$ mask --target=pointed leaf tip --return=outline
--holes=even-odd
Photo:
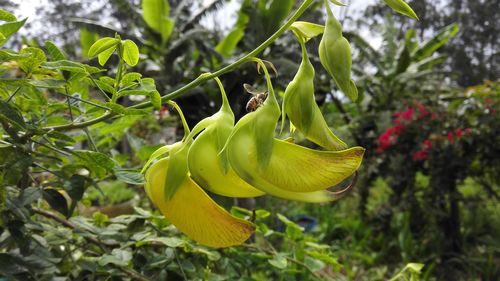
[[[401,14],[414,19],[419,20],[418,16],[416,14],[413,10],[405,1],[401,0],[384,0],[385,3],[395,11]]]

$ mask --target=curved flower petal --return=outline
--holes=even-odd
[[[181,231],[194,240],[201,244],[213,247],[227,247],[241,244],[249,238],[255,230],[255,226],[251,223],[233,216],[215,202],[190,178],[187,176],[182,184],[169,200],[164,196],[164,188],[170,159],[168,157],[160,160],[152,165],[148,170],[146,174],[146,188],[152,192],[150,197],[153,202],[160,210],[165,217]]]
[[[237,173],[249,183],[266,192],[271,193],[268,189],[272,188],[295,192],[310,192],[324,190],[338,184],[351,175],[358,169],[362,161],[364,149],[360,147],[355,147],[340,151],[320,151],[314,150],[274,138],[273,149],[269,163],[266,169],[260,169],[256,162],[256,148],[254,143],[250,137],[241,136],[232,140],[229,152],[229,159],[232,166]],[[237,151],[244,151],[244,153],[237,153]]]

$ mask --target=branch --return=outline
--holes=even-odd
[[[163,96],[161,100],[163,103],[181,96],[189,91],[206,82],[216,77],[218,77],[231,71],[248,61],[249,58],[255,57],[271,44],[289,28],[307,9],[312,4],[313,0],[305,0],[295,12],[285,23],[285,24],[259,46],[249,53],[223,68],[208,75],[202,75],[182,87]],[[63,131],[84,128],[108,119],[118,114],[109,111],[104,114],[96,118],[84,122],[69,124],[46,127],[42,130],[54,130]],[[152,103],[148,101],[128,107],[134,109],[141,109],[151,107]]]
[[[293,258],[286,256],[285,258],[289,261],[294,263],[305,268],[306,269],[315,277],[322,280],[322,276],[313,270],[313,269],[303,262]],[[246,248],[255,250],[267,253],[267,254],[274,255],[277,253],[275,249],[270,249],[262,248],[258,246],[250,244],[243,244],[239,246],[241,246]]]
[[[61,217],[54,213],[34,207],[32,208],[34,212],[35,213],[45,217],[53,220],[68,228],[73,229],[73,230],[77,228],[73,223]],[[105,243],[93,237],[84,237],[87,241],[100,247],[101,249],[107,253],[109,252],[109,246],[118,246],[114,244]]]
[[[71,222],[61,217],[54,213],[48,211],[33,207],[32,210],[37,214],[42,216],[53,220],[70,229],[75,230],[77,227]],[[96,238],[87,236],[82,238],[86,239],[89,242],[96,245],[100,248],[106,253],[110,253],[109,247],[117,247],[121,246],[117,243],[109,243],[101,241]],[[115,265],[117,268],[131,277],[136,280],[145,281],[150,281],[150,279],[145,276],[134,270],[129,268],[121,267]]]

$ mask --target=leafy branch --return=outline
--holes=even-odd
[[[61,217],[54,213],[44,210],[37,208],[32,208],[33,212],[46,218],[53,220],[62,225],[73,230],[77,228],[73,223]],[[110,253],[109,247],[118,247],[120,244],[112,243],[108,243],[101,241],[94,237],[88,236],[83,236],[87,241],[97,246],[106,253]],[[125,273],[136,280],[149,281],[150,279],[136,271],[132,269],[118,266],[115,265],[118,269]]]
[[[289,28],[309,7],[312,4],[313,0],[305,0],[290,18],[271,36],[260,45],[252,51],[230,64],[208,75],[203,75],[198,77],[189,83],[180,88],[169,93],[161,97],[161,104],[165,103],[170,100],[180,97],[189,91],[210,80],[232,71],[248,61],[250,58],[255,57],[271,44]],[[109,111],[98,117],[83,122],[60,125],[46,127],[42,130],[50,130],[65,131],[83,128],[96,124],[116,116],[118,114],[112,111]],[[151,101],[145,102],[126,107],[130,109],[144,109],[152,106]]]

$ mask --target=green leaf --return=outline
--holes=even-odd
[[[169,17],[170,15],[170,6],[167,0],[143,0],[142,2],[143,18],[147,25],[152,29],[157,32],[161,34],[162,42],[165,43],[168,39],[173,29],[174,23]]]
[[[19,54],[10,50],[0,50],[0,62],[14,60],[16,60],[28,57],[31,55],[29,54]]]
[[[8,122],[12,124],[21,129],[25,129],[26,128],[26,124],[20,112],[12,105],[8,103],[3,100],[0,100],[0,119]]]
[[[104,66],[116,49],[116,45],[115,47],[112,47],[98,54],[98,61],[101,66]]]
[[[64,133],[57,131],[53,131],[48,133],[47,132],[47,137],[57,142],[64,143],[66,147],[68,145],[72,145],[76,142],[75,139]]]
[[[293,240],[298,240],[302,238],[303,234],[304,228],[295,223],[284,216],[280,214],[277,214],[278,219],[282,222],[287,226],[285,232],[288,237]]]
[[[128,86],[140,80],[142,76],[142,74],[135,72],[129,72],[122,77],[121,81],[121,85],[124,86]]]
[[[128,251],[120,249],[113,249],[110,256],[107,254],[100,257],[98,260],[99,265],[104,266],[108,264],[113,264],[122,267],[126,267],[131,262],[132,258],[132,254]]]
[[[155,81],[153,78],[144,78],[140,80],[140,89],[143,90],[151,91],[156,90]]]
[[[110,85],[104,82],[99,80],[95,80],[95,82],[98,86],[99,88],[105,92],[110,94],[113,95],[115,94],[115,89]]]
[[[17,19],[14,15],[7,11],[3,9],[0,9],[0,21],[4,21],[9,22],[17,21]]]
[[[67,83],[63,80],[55,79],[45,79],[41,80],[31,80],[30,79],[29,84],[38,88],[57,89],[64,89],[64,87],[66,84]]]
[[[399,280],[403,278],[404,280],[408,280],[406,272],[407,274],[408,270],[411,276],[409,280],[419,280],[414,278],[416,278],[420,275],[421,271],[425,265],[424,264],[416,263],[408,263],[401,271],[389,280],[390,281],[394,281]]]
[[[346,6],[346,5],[336,0],[329,0],[330,2],[336,5],[341,6]]]
[[[79,73],[83,73],[86,74],[87,72],[85,68],[84,68],[82,64],[76,62],[65,60],[57,60],[59,61],[48,62],[42,63],[42,67],[49,69]]]
[[[294,30],[304,38],[306,42],[310,39],[315,37],[323,33],[324,31],[324,26],[308,22],[300,21],[296,21],[291,25],[291,29]]]
[[[161,102],[161,97],[160,93],[156,90],[151,92],[150,91],[150,96],[151,102],[154,108],[159,110],[161,108],[162,100]]]
[[[256,210],[255,213],[258,218],[265,218],[269,217],[271,213],[269,211],[262,209],[258,209],[260,210]]]
[[[200,253],[206,255],[209,260],[212,261],[216,261],[220,259],[221,257],[220,253],[219,253],[216,251],[212,251],[202,248],[197,247],[192,250],[193,253]]]
[[[82,51],[83,57],[87,57],[89,51],[91,46],[99,39],[99,35],[97,33],[89,31],[88,29],[84,28],[80,28],[80,44]]]
[[[109,102],[105,103],[104,102],[104,106],[108,107],[113,113],[118,114],[124,114],[125,112],[125,107],[124,107],[121,105],[115,103]]]
[[[26,17],[24,20],[18,21],[10,22],[0,25],[0,33],[6,38],[3,43],[21,28],[25,23],[27,19]],[[0,44],[0,45],[4,45],[2,44]]]
[[[248,210],[248,209],[236,206],[232,206],[230,211],[232,215],[242,219],[245,219],[252,216],[253,215],[252,211]]]
[[[103,178],[106,174],[108,172],[112,171],[115,165],[114,161],[106,155],[99,152],[78,150],[73,152],[75,156],[77,162],[83,164],[95,177],[99,178]]]
[[[68,216],[68,207],[67,202],[64,196],[56,190],[54,189],[46,189],[44,190],[43,191],[43,197],[49,204],[53,209],[59,212],[65,216]]]
[[[66,60],[66,57],[62,51],[51,41],[46,41],[45,43],[45,47],[51,56],[54,61]]]
[[[127,39],[127,40],[123,41],[122,44],[122,53],[123,51],[122,57],[125,62],[130,66],[136,66],[139,60],[139,50],[136,44],[132,41]]]
[[[114,172],[117,179],[126,183],[136,185],[143,185],[144,183],[144,176],[142,173],[129,171],[125,170],[121,170],[115,169]]]
[[[70,179],[65,182],[63,186],[66,191],[72,200],[78,201],[82,199],[85,188],[86,182],[86,177],[79,175],[72,175]]]
[[[22,191],[22,192],[19,200],[22,206],[30,205],[32,203],[42,197],[42,191],[40,188],[36,187],[29,187],[23,190]]]
[[[240,9],[238,13],[238,18],[236,23],[234,27],[225,38],[220,41],[215,48],[219,53],[226,57],[230,57],[234,51],[237,45],[241,40],[244,36],[246,28],[250,20],[248,13],[248,9],[252,4],[248,1],[243,1]]]
[[[120,42],[120,40],[116,38],[106,37],[100,39],[93,44],[90,48],[88,54],[89,57],[93,57],[109,49],[117,46]]]
[[[286,268],[288,264],[285,254],[281,253],[278,253],[271,259],[267,261],[273,266],[279,269],[284,269]]]
[[[116,80],[108,76],[103,76],[99,78],[99,81],[101,81],[105,83],[110,86],[114,86],[116,81]]]
[[[384,0],[385,3],[390,7],[397,12],[406,16],[414,19],[419,20],[418,16],[417,16],[413,10],[407,3],[402,0]]]
[[[106,70],[107,69],[103,69],[91,66],[86,64],[82,64],[88,74],[93,74],[101,72],[105,72]]]
[[[10,275],[13,276],[19,274],[26,273],[28,270],[21,266],[18,261],[20,258],[16,255],[8,253],[0,253],[0,274],[8,276]],[[8,279],[3,279],[6,280],[10,280]]]
[[[221,54],[226,57],[230,57],[234,51],[237,45],[241,40],[244,36],[245,32],[244,31],[246,27],[238,27],[231,31],[224,39],[219,42],[215,48],[215,50],[219,52]]]
[[[266,5],[259,5],[259,9],[262,14],[262,19],[264,26],[266,35],[269,35],[275,32],[290,13],[293,7],[296,2],[295,0],[273,0],[271,1],[262,1]]]
[[[46,57],[45,53],[41,49],[33,47],[27,47],[18,52],[21,54],[32,54],[28,57],[26,57],[19,60],[19,65],[22,70],[27,73],[31,73],[37,70],[40,65],[44,62],[46,61]]]
[[[150,238],[140,241],[136,243],[136,246],[140,247],[140,246],[153,242],[164,244],[166,246],[173,248],[182,247],[187,244],[187,242],[179,238],[175,237],[157,237],[153,238]]]
[[[316,251],[306,251],[307,255],[308,255],[314,258],[322,261],[336,268],[340,267],[341,265],[337,260],[336,258],[331,255],[327,254],[329,253],[324,253]]]
[[[420,273],[423,268],[425,265],[426,264],[416,263],[410,263],[406,265],[406,269],[407,268],[412,271],[416,273]]]
[[[434,36],[424,43],[423,42],[422,46],[415,49],[413,55],[416,61],[419,61],[431,55],[438,49],[448,42],[450,38],[455,36],[459,32],[459,28],[457,24],[452,24],[438,31]]]

